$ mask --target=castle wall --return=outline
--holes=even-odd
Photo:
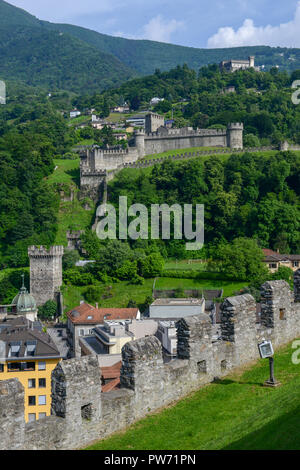
[[[94,148],[87,151],[87,158],[85,164],[81,166],[84,174],[86,169],[90,169],[91,171],[96,173],[104,170],[108,171],[114,169],[120,165],[133,161],[137,161],[138,157],[137,149],[135,147],[126,149],[118,149],[104,150],[97,147],[92,147]]]
[[[150,155],[154,153],[162,153],[167,151],[183,149],[187,148],[200,147],[227,147],[227,136],[226,131],[222,131],[213,135],[179,135],[155,136],[145,135],[145,155]]]
[[[270,338],[276,348],[300,336],[300,302],[293,299],[299,299],[300,289],[299,282],[295,283],[294,298],[286,281],[269,281],[262,286],[262,305],[261,322],[256,322],[255,301],[251,295],[243,295],[226,299],[221,309],[221,337],[217,340],[212,334],[212,326],[208,315],[204,314],[181,319],[177,324],[178,351],[176,359],[168,363],[163,362],[162,347],[158,339],[152,336],[127,343],[122,350],[121,389],[101,394],[101,373],[97,358],[90,356],[61,362],[52,373],[52,409],[53,415],[37,422],[24,424],[23,390],[16,379],[0,383],[0,448],[11,449],[23,448],[30,449],[69,449],[83,447],[91,442],[105,437],[116,431],[124,429],[136,420],[161,407],[168,405],[202,386],[211,382],[217,377],[224,377],[233,369],[250,363],[260,357],[257,345],[263,338]],[[295,274],[295,280],[300,278],[300,269]]]
[[[49,300],[57,300],[57,295],[62,284],[62,258],[64,250],[63,246],[54,246],[47,250],[42,246],[39,248],[35,246],[28,247],[28,255],[30,259],[30,293],[35,299],[38,306],[42,305]]]

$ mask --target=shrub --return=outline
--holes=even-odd
[[[90,286],[85,290],[84,295],[83,293],[85,299],[90,303],[94,303],[100,300],[100,299],[102,295],[103,291],[100,287],[94,286]]]
[[[57,314],[57,306],[56,302],[52,300],[48,300],[44,305],[39,307],[38,310],[38,316],[40,319],[49,320],[53,319]]]

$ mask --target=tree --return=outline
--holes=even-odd
[[[38,317],[43,320],[49,320],[54,319],[57,314],[57,303],[52,300],[48,300],[44,305],[39,307],[38,310]]]
[[[140,274],[145,278],[151,278],[160,275],[162,271],[164,264],[164,260],[162,256],[158,253],[153,253],[151,254],[145,258],[140,260],[139,264]]]
[[[63,271],[64,270],[70,269],[74,267],[77,261],[79,261],[80,257],[78,251],[76,250],[66,250],[64,253],[62,260]]]
[[[90,303],[95,303],[99,301],[102,295],[103,291],[101,287],[93,286],[89,286],[84,292],[84,298]]]
[[[259,147],[260,145],[260,141],[258,137],[254,134],[249,133],[244,136],[244,146],[247,147]]]
[[[264,281],[266,277],[269,274],[267,268],[263,262],[264,256],[263,252],[255,240],[246,238],[236,238],[231,244],[227,243],[220,243],[215,250],[213,254],[214,260],[220,271],[225,277],[238,280],[247,281],[257,281],[263,279]]]
[[[138,95],[134,96],[131,100],[131,108],[135,111],[139,109],[141,102],[141,101]]]

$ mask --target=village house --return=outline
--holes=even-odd
[[[124,106],[117,106],[110,109],[110,112],[113,113],[129,113],[130,111],[130,109],[128,105],[126,104],[122,105]]]
[[[79,342],[81,349],[82,355],[88,355],[92,354],[101,355],[118,355],[121,359],[121,352],[124,345],[128,342],[148,336],[154,335],[157,330],[157,325],[156,321],[147,319],[138,320],[134,319],[122,320],[117,321],[109,320],[104,320],[103,325],[99,325],[92,329],[92,335],[80,337]]]
[[[277,271],[279,267],[287,267],[293,270],[294,272],[298,270],[300,266],[300,255],[281,254],[272,250],[268,249],[263,249],[265,257],[263,261],[267,266],[270,272],[273,273]]]
[[[81,112],[80,111],[75,109],[75,110],[70,111],[70,118],[74,118],[80,116],[81,114]]]
[[[80,338],[86,336],[93,335],[93,331],[95,327],[103,326],[106,320],[111,320],[117,322],[134,319],[139,320],[140,318],[140,312],[138,308],[98,308],[98,303],[95,307],[87,303],[82,302],[81,304],[67,313],[67,330],[71,348],[72,355],[76,357],[81,357],[81,353]]]
[[[61,359],[61,356],[56,346],[49,335],[42,331],[42,325],[34,323],[22,316],[15,315],[6,318],[0,322],[0,343],[2,347],[0,354],[0,381],[16,378],[18,378],[24,388],[24,394],[25,422],[31,422],[51,415],[51,373]]]

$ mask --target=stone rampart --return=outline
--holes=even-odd
[[[130,424],[149,413],[174,402],[202,386],[211,382],[217,377],[224,377],[233,369],[249,363],[259,358],[259,354],[257,344],[264,338],[270,338],[276,348],[300,336],[300,269],[295,274],[294,297],[286,281],[269,281],[262,286],[262,301],[261,320],[257,321],[255,299],[249,294],[226,299],[221,308],[221,330],[218,339],[213,333],[213,328],[209,316],[205,314],[181,319],[177,322],[177,337],[178,341],[177,358],[168,363],[163,360],[162,347],[158,339],[152,336],[127,343],[122,350],[121,389],[105,393],[101,392],[101,373],[97,358],[89,356],[61,362],[52,373],[52,416],[33,423],[24,424],[24,393],[21,385],[16,379],[0,382],[0,449],[71,449],[83,447],[92,441],[99,440],[116,431],[124,429]]]

